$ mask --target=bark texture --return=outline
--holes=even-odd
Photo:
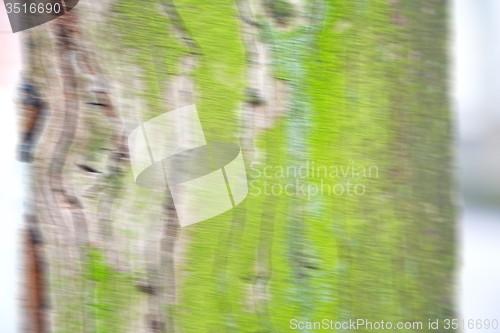
[[[448,2],[441,0],[263,0],[211,1],[189,0],[82,0],[72,11],[49,23],[22,33],[25,52],[24,89],[18,106],[22,115],[20,159],[29,164],[26,230],[22,235],[26,256],[23,327],[31,332],[289,332],[291,322],[354,321],[360,318],[372,322],[423,322],[422,331],[428,331],[428,320],[457,318],[454,296],[455,279],[456,195],[454,180],[453,119],[448,98]],[[151,118],[189,104],[196,104],[207,142],[234,142],[242,146],[249,182],[249,196],[233,210],[181,229],[170,192],[145,190],[134,184],[126,140],[130,131]]]

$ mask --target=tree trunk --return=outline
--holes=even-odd
[[[221,1],[175,0],[81,1],[72,11],[49,23],[23,32],[25,59],[24,83],[33,88],[21,98],[20,109],[25,116],[22,136],[31,138],[20,147],[31,169],[28,192],[27,232],[23,234],[26,274],[23,320],[29,332],[283,332],[318,322],[340,332],[334,323],[363,320],[357,331],[368,331],[370,323],[422,322],[422,331],[430,331],[430,321],[458,318],[454,298],[456,274],[456,193],[454,180],[453,121],[448,93],[448,9],[446,0],[358,0],[354,1],[254,0]],[[181,228],[170,191],[145,190],[134,183],[126,139],[132,130],[157,115],[195,103],[207,142],[234,142],[242,148],[248,177],[249,195],[233,209],[205,221]]]

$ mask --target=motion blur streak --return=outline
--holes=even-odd
[[[449,9],[445,0],[408,1],[270,0],[256,1],[144,0],[82,1],[66,15],[22,33],[25,56],[18,105],[22,125],[17,155],[29,170],[26,180],[25,234],[34,235],[26,245],[25,275],[22,322],[27,331],[39,332],[288,332],[290,317],[300,322],[315,322],[327,317],[339,322],[359,317],[371,322],[424,322],[458,317],[455,294],[457,264],[456,255],[457,186],[455,181],[454,128],[449,98]],[[167,175],[145,188],[136,185],[131,163],[135,151],[128,149],[127,139],[134,129],[143,134],[143,160],[153,163],[173,147],[156,152],[156,142],[150,141],[148,122],[169,111],[195,104],[210,161],[203,164],[222,174],[218,183],[231,200],[225,212],[180,229],[186,213],[177,207],[175,185]],[[258,166],[257,186],[261,190],[258,195],[239,196],[232,183],[233,170],[219,166],[216,142],[239,148],[247,171],[251,165]],[[362,196],[348,191],[336,196],[280,193],[266,196],[264,185],[275,191],[293,182],[300,190],[306,183],[309,189],[340,184],[363,190]],[[308,179],[266,173],[265,166],[285,166],[298,169],[314,160]],[[337,166],[340,172],[321,178],[317,167]],[[205,192],[182,192],[186,196],[214,199],[212,187]],[[215,210],[214,206],[189,206],[189,216],[202,216],[203,209]],[[368,177],[358,166],[376,166],[377,177]],[[188,132],[179,131],[180,146],[190,147]],[[190,171],[192,166],[179,161],[177,170]]]

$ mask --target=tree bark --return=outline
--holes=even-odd
[[[37,118],[33,103],[19,103],[25,117],[22,136],[35,135],[40,139],[30,143],[29,200],[32,208],[27,215],[27,232],[23,234],[26,274],[24,326],[29,332],[284,332],[294,327],[293,322],[339,322],[361,319],[370,322],[422,322],[422,331],[430,331],[428,321],[458,318],[455,302],[456,260],[456,186],[454,180],[453,122],[448,89],[448,8],[446,0],[381,0],[355,1],[317,0],[159,1],[108,0],[80,2],[74,9],[58,19],[22,33],[26,52],[24,79],[36,89],[47,113]],[[196,103],[207,142],[236,142],[242,149],[248,175],[249,195],[232,210],[205,221],[181,228],[170,192],[141,189],[134,182],[126,144],[129,132],[146,121],[165,112]],[[43,235],[43,243],[32,236]],[[363,324],[357,331],[369,331]]]

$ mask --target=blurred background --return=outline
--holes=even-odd
[[[14,99],[19,79],[19,73],[21,69],[20,36],[11,32],[5,8],[2,3],[0,7],[0,108],[2,115],[2,120],[0,124],[0,175],[1,179],[0,194],[0,209],[2,220],[0,231],[0,264],[2,268],[0,275],[0,332],[10,333],[17,332],[16,327],[18,310],[16,303],[17,280],[20,272],[18,242],[18,235],[22,222],[23,202],[22,193],[24,188],[22,184],[22,175],[23,165],[15,159],[15,149],[17,144],[16,113],[14,106]]]
[[[449,2],[453,8],[451,44],[452,63],[453,67],[450,79],[452,86],[452,97],[456,112],[458,177],[461,185],[462,202],[460,248],[461,267],[458,295],[462,317],[468,319],[499,319],[500,307],[500,207],[500,104],[500,20],[500,0],[454,0]],[[0,107],[2,111],[2,120],[0,124],[0,175],[1,179],[0,196],[0,209],[3,222],[0,231],[0,264],[2,268],[0,276],[0,333],[16,332],[16,282],[19,271],[19,255],[17,238],[22,216],[22,181],[23,165],[15,160],[14,151],[17,142],[15,109],[13,101],[19,81],[19,72],[21,68],[20,35],[10,33],[5,7],[1,5],[0,12]]]
[[[462,316],[466,318],[493,318],[500,313],[500,261],[500,169],[500,66],[498,62],[500,58],[500,2],[495,0],[456,0],[452,2],[454,8],[453,25],[454,34],[453,49],[453,96],[457,118],[458,136],[457,146],[460,182],[463,196],[462,231],[460,300]]]

